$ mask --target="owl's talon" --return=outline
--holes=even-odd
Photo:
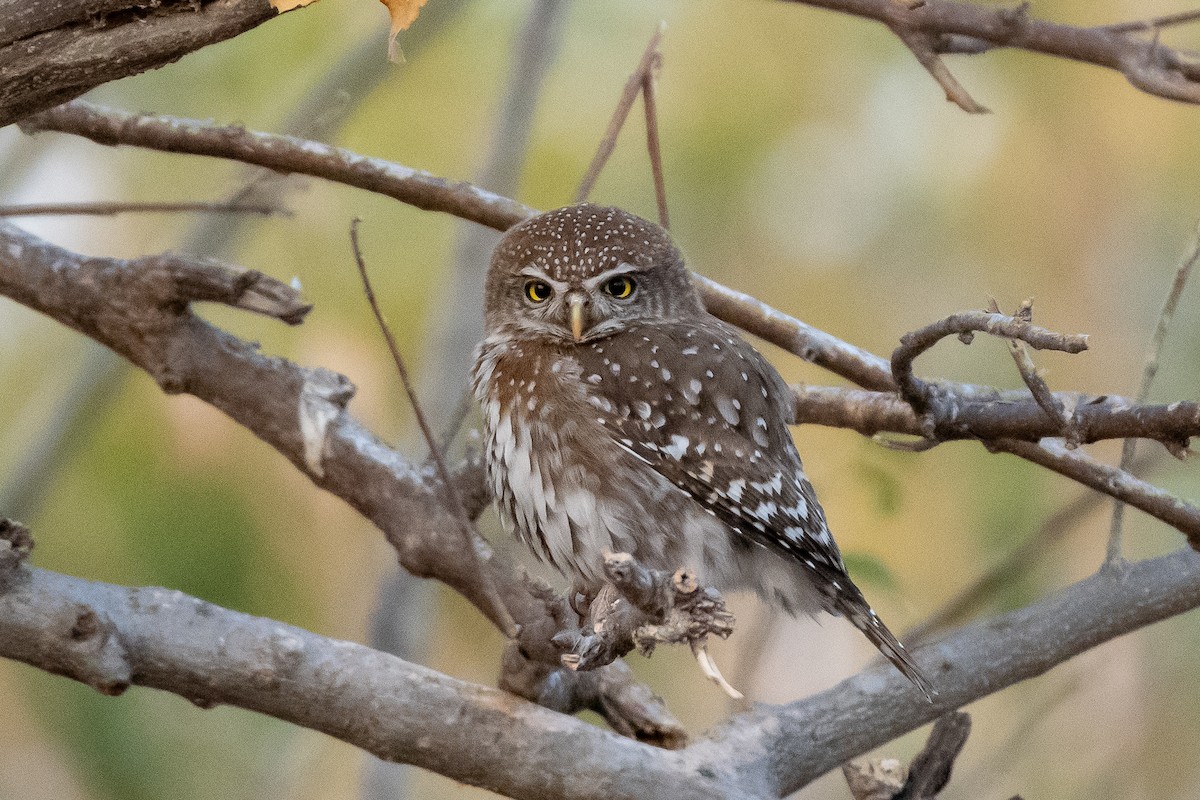
[[[739,701],[744,699],[744,695],[726,681],[705,646],[693,646],[693,652],[702,671],[706,677],[722,689],[731,699]]]

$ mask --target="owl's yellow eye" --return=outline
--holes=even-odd
[[[546,282],[534,279],[526,282],[524,286],[524,290],[527,298],[534,303],[541,303],[549,299],[552,294],[552,289]]]
[[[627,276],[618,276],[610,279],[604,283],[603,290],[609,295],[617,299],[628,299],[633,293],[636,285],[634,281]]]

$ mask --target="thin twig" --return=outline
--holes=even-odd
[[[930,35],[910,28],[902,24],[891,24],[890,29],[909,49],[944,91],[947,101],[952,102],[967,113],[976,114],[990,113],[989,109],[978,103],[956,79],[935,49]]]
[[[1161,310],[1150,345],[1137,398],[1139,404],[1145,403],[1158,370],[1161,351],[1171,322],[1178,306],[1179,300],[1197,260],[1200,260],[1200,227],[1198,227],[1191,249],[1177,270],[1173,283]],[[1104,566],[1113,566],[1122,560],[1122,536],[1125,505],[1120,499],[1114,505]],[[1119,469],[1128,472],[1136,453],[1137,438],[1126,438],[1123,442]]]
[[[256,203],[224,202],[186,202],[93,202],[18,204],[0,206],[0,217],[37,216],[116,215],[127,213],[175,213],[184,212],[276,215],[290,217],[293,212],[275,205]]]
[[[614,150],[617,139],[635,100],[644,85],[644,78],[652,69],[656,61],[662,57],[658,47],[666,28],[661,22],[651,37],[635,70],[626,83],[624,90],[603,137],[575,196],[575,202],[586,201],[598,177]]]
[[[1154,30],[1189,23],[1200,19],[1200,10],[1191,10],[1144,20],[1097,26],[1101,30],[1113,33],[1125,33]]]
[[[1023,381],[1038,405],[1056,425],[1062,425],[1065,433],[1070,421],[1070,415],[1066,414],[1065,407],[1050,389],[1042,377],[1023,343],[1015,339],[1010,339],[1006,342]],[[1027,322],[1032,320],[1032,299],[1026,299],[1014,316]],[[990,301],[990,310],[995,313],[1001,313],[996,300],[993,297]]]
[[[356,218],[351,222],[350,233],[351,243],[356,263],[369,304],[383,334],[422,433],[432,457],[447,497],[452,516],[458,521],[467,550],[478,561],[476,536],[450,474],[438,449],[436,439],[424,415],[397,344],[378,303],[367,272],[358,237],[358,227],[361,220]],[[491,585],[486,571],[480,566],[478,572],[480,579],[486,583],[485,590],[501,629],[511,638],[517,635],[517,626],[495,588]]]
[[[662,54],[656,50],[654,58],[648,70],[644,73],[642,81],[642,96],[646,122],[647,147],[653,176],[660,226],[669,230],[670,226],[658,124],[656,92],[656,75],[662,64]],[[665,20],[659,24],[659,36],[665,31]]]

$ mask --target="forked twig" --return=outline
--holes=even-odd
[[[924,413],[929,403],[929,385],[915,377],[912,367],[914,359],[944,338],[955,335],[968,344],[976,331],[1010,339],[1018,339],[1037,349],[1047,349],[1076,354],[1087,349],[1087,336],[1082,334],[1061,334],[1034,325],[1022,319],[989,312],[960,312],[901,337],[901,344],[894,351],[891,360],[892,374],[901,395],[918,413]]]
[[[384,337],[424,438],[428,447],[447,498],[452,515],[458,523],[466,547],[478,564],[478,552],[476,548],[477,534],[473,531],[463,504],[443,459],[433,432],[428,423],[412,385],[404,361],[394,337],[384,317],[373,290],[362,254],[358,236],[360,219],[356,218],[351,222],[350,235],[354,256],[368,302]],[[518,631],[516,624],[492,583],[487,573],[480,565],[478,573],[497,624],[510,638],[515,637]]]
[[[1137,397],[1138,404],[1145,403],[1158,370],[1161,351],[1171,322],[1186,284],[1195,265],[1200,258],[1200,226],[1198,226],[1191,250],[1178,268],[1173,283],[1162,308],[1151,341]],[[1104,566],[1112,566],[1122,561],[1122,538],[1125,503],[1118,499],[1114,505]],[[1136,454],[1137,442],[1136,438],[1127,438],[1123,442],[1119,468],[1123,472],[1128,472]]]
[[[1008,347],[1023,381],[1037,404],[1055,424],[1061,426],[1065,435],[1070,424],[1071,418],[1062,402],[1056,397],[1038,371],[1025,345],[1019,339],[1007,339]],[[1029,323],[1032,319],[1032,299],[1026,299],[1013,317]],[[1001,313],[996,300],[993,297],[990,301],[990,310],[994,313]]]
[[[603,137],[575,196],[575,202],[586,202],[599,175],[614,151],[617,139],[635,100],[645,85],[647,77],[661,60],[661,54],[658,48],[665,30],[665,24],[661,22],[651,37],[635,70],[626,83],[624,90]]]
[[[952,102],[964,111],[973,114],[985,114],[990,113],[989,109],[977,102],[958,81],[935,49],[930,35],[899,24],[888,26],[906,47],[911,51],[918,61],[944,90],[947,101]]]

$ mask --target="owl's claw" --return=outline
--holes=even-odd
[[[695,644],[692,649],[699,665],[706,677],[722,689],[731,699],[741,701],[745,696],[726,681],[706,648],[704,644]]]
[[[569,593],[568,598],[568,602],[572,610],[578,615],[581,620],[587,618],[591,606],[595,598],[595,594],[582,587],[573,587]]]

